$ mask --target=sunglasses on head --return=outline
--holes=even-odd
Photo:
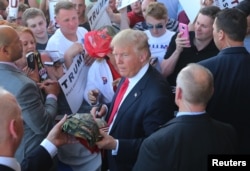
[[[148,24],[147,22],[147,26],[149,30],[151,30],[155,28],[156,29],[162,29],[163,28],[163,24],[155,24],[157,25]]]

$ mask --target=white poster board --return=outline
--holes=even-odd
[[[125,7],[126,7],[131,4],[139,0],[119,0],[117,6],[117,10],[119,10]]]
[[[220,9],[231,8],[235,7],[237,5],[242,1],[244,0],[214,0],[214,5],[218,6]]]
[[[179,1],[186,13],[191,23],[194,21],[201,7],[201,0],[192,0],[192,4],[190,1],[191,0],[179,0]],[[214,1],[213,5],[218,6],[220,9],[231,8],[235,7],[240,2],[244,0],[214,0]]]
[[[66,72],[58,81],[64,94],[72,112],[72,113],[76,113],[79,109],[83,101],[84,97],[84,92],[86,84],[87,79],[87,75],[89,67],[87,67],[84,63],[83,55],[79,55],[74,58],[73,62],[70,67]]]
[[[91,30],[95,30],[100,28],[101,27],[105,25],[111,25],[111,22],[109,17],[106,11],[107,5],[108,7],[108,1],[110,0],[98,0],[88,13],[87,15]]]
[[[187,15],[190,21],[190,23],[194,23],[193,22],[195,19],[200,9],[200,0],[191,0],[193,1],[187,0],[179,0],[179,1]]]

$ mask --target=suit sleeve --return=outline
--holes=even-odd
[[[33,151],[22,161],[21,166],[21,170],[24,171],[44,171],[48,170],[52,167],[53,163],[53,161],[49,153],[41,146],[40,146]]]
[[[55,99],[51,98],[46,99],[45,104],[43,103],[40,91],[37,86],[31,83],[29,83],[24,86],[20,91],[19,95],[17,96],[21,107],[22,107],[22,116],[25,123],[35,134],[41,134],[46,135],[51,128],[52,128],[56,114],[57,108],[57,102]]]

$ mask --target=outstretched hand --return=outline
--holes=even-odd
[[[52,128],[47,137],[47,139],[57,147],[58,147],[65,144],[77,143],[79,141],[77,140],[76,140],[74,136],[68,134],[62,131],[62,126],[66,120],[67,119],[67,115],[63,115],[65,116]]]

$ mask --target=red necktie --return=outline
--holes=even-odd
[[[108,121],[108,125],[110,125],[112,122],[114,117],[117,112],[119,105],[128,87],[129,82],[130,81],[126,78],[122,85],[121,84],[121,88],[120,88],[116,98],[114,104],[111,114]]]

